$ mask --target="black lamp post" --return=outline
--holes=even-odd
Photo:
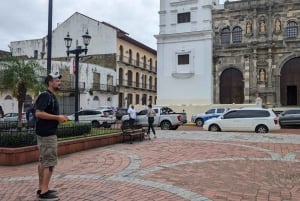
[[[85,35],[82,36],[84,45],[85,45],[85,48],[83,50],[78,44],[78,39],[76,42],[76,49],[70,50],[68,49],[71,47],[72,39],[69,34],[68,32],[67,36],[64,39],[66,47],[67,47],[67,55],[69,58],[69,54],[74,54],[75,56],[75,121],[78,122],[78,118],[79,92],[79,85],[78,87],[79,81],[79,56],[81,53],[85,53],[86,56],[88,50],[87,47],[89,45],[91,38],[92,37],[88,34],[88,30],[87,30]]]

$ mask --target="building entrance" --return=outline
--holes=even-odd
[[[282,67],[281,72],[280,81],[280,85],[281,105],[286,106],[294,106],[298,105],[299,106],[300,104],[299,99],[300,101],[299,92],[300,84],[299,80],[300,74],[300,57],[298,57],[290,60]]]
[[[241,72],[238,69],[232,68],[231,68],[224,70],[220,77],[220,103],[223,104],[231,104],[233,103],[240,104],[244,103],[244,87],[243,76]]]
[[[297,105],[297,86],[287,86],[287,105]]]

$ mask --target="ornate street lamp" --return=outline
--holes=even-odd
[[[76,49],[70,50],[70,49],[72,42],[72,37],[71,39],[69,33],[66,34],[68,35],[64,38],[66,49],[67,47],[67,55],[69,58],[69,54],[74,54],[75,56],[75,122],[78,122],[79,98],[79,85],[78,87],[79,81],[79,55],[83,53],[86,55],[88,50],[87,47],[89,45],[91,38],[91,37],[88,32],[88,30],[85,32],[87,33],[82,36],[83,40],[83,45],[84,43],[85,47],[83,50],[78,44],[78,40],[76,40]]]

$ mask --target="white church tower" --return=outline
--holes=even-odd
[[[207,105],[212,104],[213,97],[212,54],[213,39],[212,36],[212,9],[220,1],[208,0],[160,0],[160,9],[159,14],[160,18],[159,29],[159,34],[155,36],[157,39],[157,75],[158,79],[157,100],[157,105]]]

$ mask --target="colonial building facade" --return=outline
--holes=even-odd
[[[216,6],[216,1],[208,0],[204,1],[198,0],[160,0],[160,14],[159,34],[155,37],[157,38],[158,66],[158,103],[162,105],[207,105],[212,103],[213,97],[213,79],[211,75],[212,69],[212,49],[213,45],[212,30],[212,17],[211,13],[214,6]]]
[[[156,51],[135,40],[131,38],[124,32],[119,30],[118,33],[117,45],[118,49],[117,58],[118,80],[119,94],[119,106],[124,106],[128,107],[129,104],[140,105],[146,105],[150,103],[156,104],[157,96],[157,76],[156,78],[157,68]]]
[[[81,55],[79,65],[79,81],[80,101],[79,108],[95,108],[98,106],[128,107],[129,104],[142,104],[146,105],[150,102],[155,103],[156,99],[156,51],[149,47],[129,37],[129,34],[105,22],[101,22],[84,15],[76,12],[52,31],[52,71],[59,71],[64,75],[63,92],[63,100],[70,108],[74,108],[74,83],[75,79],[72,70],[74,64],[73,55],[67,58],[64,39],[68,33],[73,40],[71,50],[75,49],[76,45],[82,45],[82,36],[87,30],[92,38],[88,48],[87,55]],[[26,56],[31,59],[45,59],[47,55],[47,38],[22,41],[14,41],[10,43],[11,51],[13,56]],[[66,109],[66,113],[75,112]],[[40,62],[45,66],[46,62]]]
[[[213,48],[213,69],[212,73],[213,81],[213,102],[217,104],[246,103],[254,103],[258,96],[262,98],[263,104],[273,107],[276,106],[300,106],[300,81],[299,83],[300,70],[299,66],[300,60],[300,41],[299,28],[300,2],[297,0],[242,0],[232,2],[226,1],[223,9],[214,9],[212,13],[212,26],[214,35]]]

